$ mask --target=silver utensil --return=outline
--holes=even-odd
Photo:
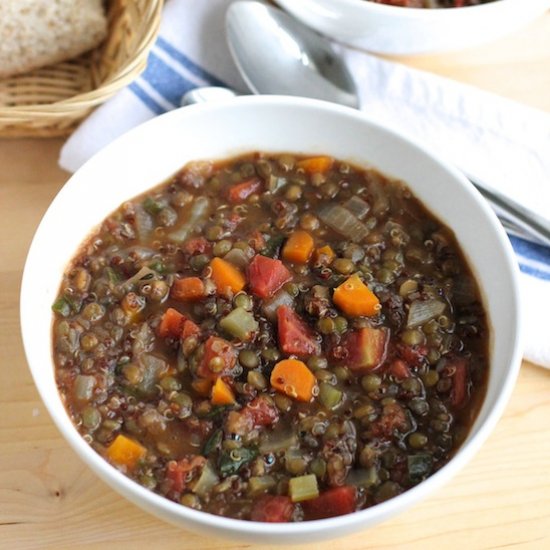
[[[359,104],[357,89],[349,72],[342,59],[337,55],[329,41],[280,10],[261,2],[250,0],[241,0],[231,4],[226,15],[226,32],[229,49],[240,72],[252,92],[263,94],[278,94],[317,98],[358,108]],[[500,219],[505,221],[507,227],[513,227],[515,233],[532,241],[550,246],[550,220],[543,218],[510,198],[503,195],[479,180],[469,179],[491,205]]]

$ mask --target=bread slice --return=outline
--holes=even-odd
[[[23,73],[32,69],[69,59],[95,47],[105,38],[107,31],[107,23],[101,0],[0,0],[0,77]]]

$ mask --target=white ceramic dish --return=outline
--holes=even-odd
[[[157,118],[128,133],[95,156],[73,176],[56,197],[44,217],[32,242],[23,276],[21,300],[22,333],[29,365],[41,396],[55,423],[74,450],[103,480],[140,507],[174,524],[213,535],[235,537],[253,542],[294,543],[326,539],[369,527],[410,506],[444,483],[473,456],[500,417],[514,384],[521,358],[519,330],[520,322],[516,264],[508,241],[495,216],[480,196],[461,174],[409,140],[374,123],[358,111],[314,100],[270,96],[239,97],[223,103],[187,107]],[[411,490],[387,502],[357,513],[325,520],[292,524],[266,524],[228,519],[196,511],[174,503],[139,486],[106,462],[88,446],[71,423],[57,391],[52,361],[51,306],[56,296],[63,271],[79,246],[94,227],[123,202],[164,180],[191,159],[228,157],[252,150],[277,152],[328,153],[364,166],[369,163],[389,175],[404,179],[427,206],[454,229],[481,286],[492,329],[490,377],[486,399],[468,439],[453,459],[437,473]]]
[[[275,0],[279,5],[302,22],[317,31],[341,42],[364,50],[391,55],[403,55],[431,53],[461,49],[478,45],[502,37],[520,28],[550,8],[550,0],[498,0],[485,4],[460,8],[430,9],[405,8],[380,4],[364,0]]]

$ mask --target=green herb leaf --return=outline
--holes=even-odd
[[[270,238],[262,252],[263,256],[267,256],[272,258],[278,255],[281,246],[285,239],[285,236],[281,235],[275,235]]]
[[[234,449],[230,451],[223,452],[220,457],[219,468],[220,473],[225,477],[232,475],[238,472],[241,467],[251,462],[258,454],[257,449],[243,447],[243,448]]]
[[[425,453],[418,453],[420,454],[412,455],[408,456],[407,463],[408,461],[408,468],[409,476],[411,480],[416,482],[421,480],[425,478],[431,472],[432,468],[432,455]]]
[[[143,202],[143,208],[150,214],[154,216],[155,215],[159,213],[162,209],[162,205],[150,197],[147,197]]]
[[[206,442],[203,448],[202,454],[205,456],[211,455],[210,454],[215,451],[218,450],[222,442],[223,436],[223,429],[219,429],[214,431],[214,432]]]

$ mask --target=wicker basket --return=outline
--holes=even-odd
[[[46,67],[21,75],[0,79],[0,137],[45,137],[67,135],[93,109],[136,78],[145,67],[148,52],[157,34],[161,16],[162,0],[108,0],[107,5],[109,28],[108,37],[98,48],[73,60]]]

